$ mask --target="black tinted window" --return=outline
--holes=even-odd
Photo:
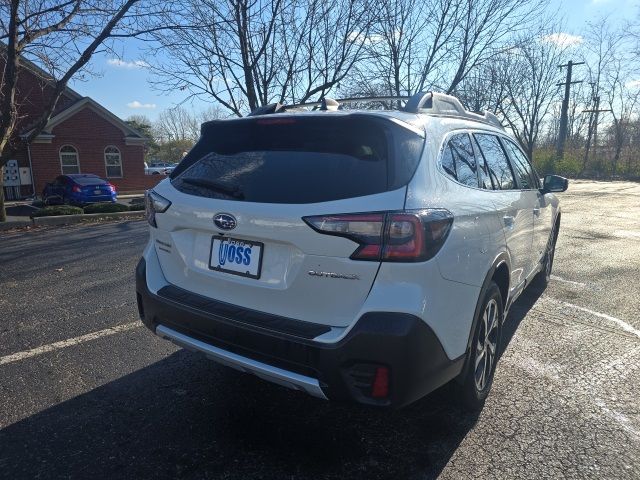
[[[494,188],[495,189],[509,190],[515,188],[515,180],[507,157],[497,137],[493,135],[485,134],[473,134],[485,159]]]
[[[478,187],[478,182],[476,170],[476,162],[473,149],[468,134],[453,135],[444,149],[442,159],[442,166],[447,173],[459,182],[469,186]]]
[[[373,194],[396,189],[406,185],[411,178],[419,161],[424,140],[413,131],[385,120],[366,115],[353,114],[346,116],[301,117],[286,116],[212,122],[205,125],[199,142],[172,174],[172,185],[186,193],[214,198],[269,203],[314,203]]]
[[[520,187],[523,189],[534,189],[538,188],[538,183],[534,172],[525,154],[511,141],[503,139],[503,143],[508,153],[515,171],[519,178],[520,182]]]

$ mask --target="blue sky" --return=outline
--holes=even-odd
[[[91,97],[123,119],[133,115],[144,115],[153,120],[163,110],[174,106],[185,100],[185,91],[169,94],[155,90],[149,85],[149,75],[144,67],[140,42],[129,40],[118,48],[122,53],[120,60],[104,54],[97,55],[92,59],[91,68],[99,76],[89,78],[85,81],[73,81],[70,86],[82,95]],[[565,33],[578,36],[588,21],[596,20],[604,15],[610,15],[613,22],[620,22],[637,18],[639,3],[635,0],[567,0],[561,1],[553,0],[548,4],[551,11],[557,10],[566,23]],[[196,111],[204,110],[207,105],[199,101],[185,105]]]

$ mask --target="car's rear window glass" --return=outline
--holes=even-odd
[[[510,190],[516,188],[515,180],[507,157],[497,137],[493,135],[476,133],[474,136],[486,161],[490,174],[493,183],[494,189]]]
[[[81,177],[72,177],[72,180],[76,183],[80,185],[100,185],[108,183],[104,180],[98,177],[94,176],[83,176]]]
[[[374,194],[396,189],[406,185],[413,175],[421,155],[424,139],[414,131],[388,120],[365,115],[331,116],[321,117],[285,116],[212,122],[205,125],[199,142],[172,174],[172,184],[182,192],[205,197],[264,203],[315,203]]]
[[[478,180],[476,170],[476,162],[472,145],[469,138],[468,134],[464,133],[462,134],[457,134],[451,137],[444,149],[441,162],[445,172],[462,184],[474,187],[478,187]]]

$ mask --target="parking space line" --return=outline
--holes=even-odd
[[[571,308],[585,312],[600,318],[605,319],[614,323],[620,326],[623,330],[636,336],[640,339],[640,330],[635,328],[630,324],[623,320],[603,313],[598,312],[567,302],[559,300],[551,299],[552,301]]]
[[[91,333],[41,346],[33,349],[15,353],[6,356],[0,357],[0,365],[8,364],[46,353],[76,345],[100,338],[136,328],[143,325],[139,322],[133,322],[125,324],[119,325]]]

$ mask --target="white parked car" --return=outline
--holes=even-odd
[[[551,193],[567,190],[567,179],[547,175],[542,183],[521,149],[493,115],[467,113],[455,97],[424,92],[408,99],[403,111],[338,110],[335,100],[323,100],[316,111],[270,105],[243,119],[213,121],[204,125],[202,138],[171,175],[146,194],[150,239],[137,269],[137,297],[141,319],[156,334],[222,363],[321,398],[354,400],[366,404],[398,407],[411,403],[451,380],[468,408],[480,408],[490,390],[499,353],[502,325],[510,306],[529,283],[548,283],[561,219],[558,199]]]
[[[174,170],[177,164],[165,162],[153,162],[149,164],[145,163],[145,174],[150,175],[152,174],[155,175],[159,174],[168,175]]]

